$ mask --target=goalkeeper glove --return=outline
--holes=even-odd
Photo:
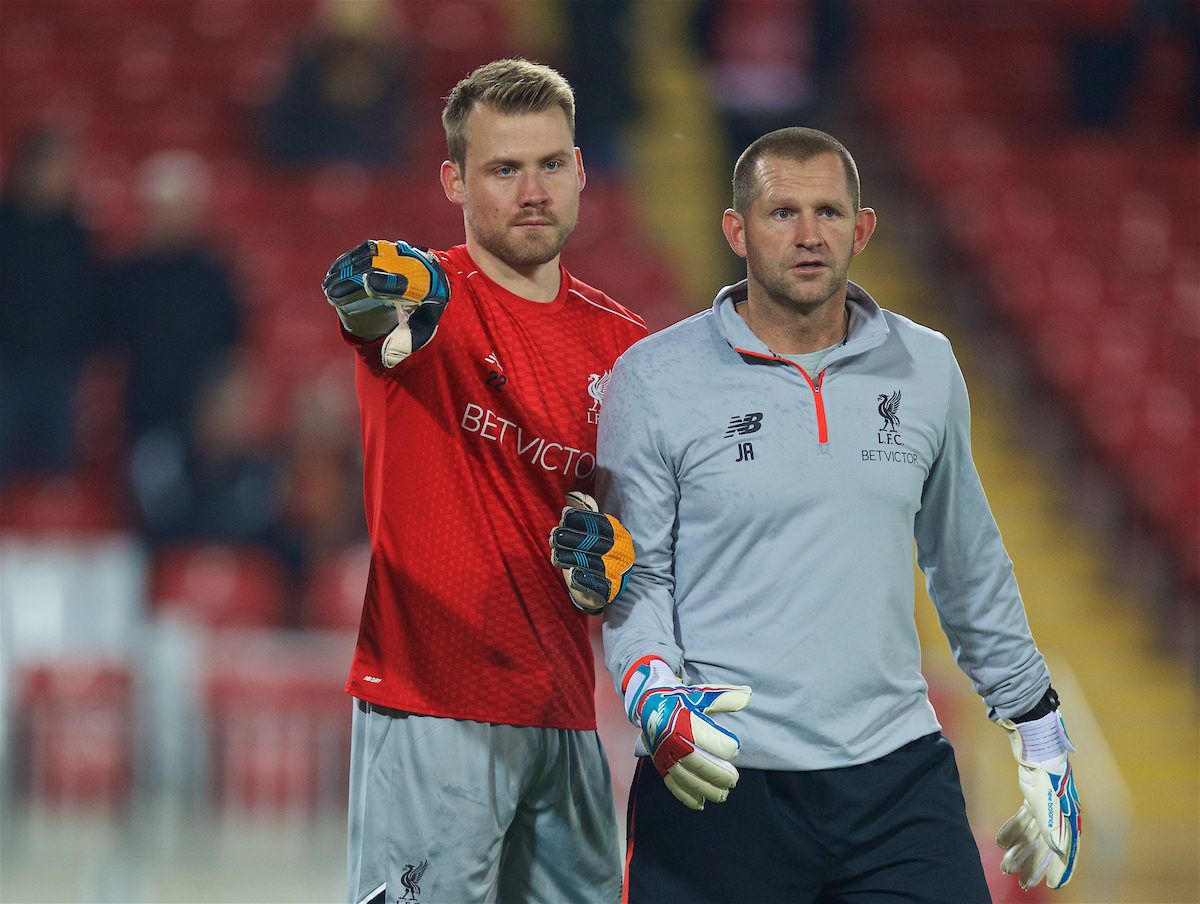
[[[574,491],[567,494],[568,506],[564,507],[558,526],[552,530],[549,539],[552,563],[562,571],[572,600],[576,607],[590,614],[598,614],[619,596],[626,584],[634,559],[632,540],[627,530],[615,517],[599,513],[595,500],[585,493]]]
[[[682,685],[662,658],[647,656],[633,665],[623,683],[625,708],[632,723],[641,730],[643,743],[670,791],[689,808],[702,811],[706,801],[723,802],[738,780],[738,772],[729,761],[737,757],[740,749],[740,739],[708,718],[709,714],[740,711],[748,705],[752,692],[749,686]]]
[[[1067,754],[1074,751],[1058,710],[1036,719],[1020,723],[1004,720],[999,723],[1008,733],[1014,756],[1018,763],[1018,782],[1025,799],[1017,814],[1006,822],[997,835],[997,844],[1006,851],[1000,866],[1005,873],[1018,873],[1021,887],[1029,890],[1045,877],[1047,888],[1059,888],[1070,880],[1076,863],[1081,825],[1081,811]]]
[[[373,340],[387,334],[381,349],[381,358],[386,368],[394,367],[413,352],[428,344],[433,337],[450,295],[449,283],[438,257],[427,249],[402,242],[366,241],[334,262],[322,283],[326,297],[335,307],[347,331],[359,337]]]

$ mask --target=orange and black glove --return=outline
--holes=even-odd
[[[367,241],[335,260],[322,283],[327,300],[336,308],[346,331],[371,341],[387,335],[380,352],[385,367],[393,367],[431,341],[450,297],[450,286],[444,270],[436,255],[424,248],[403,242]]]
[[[577,490],[567,494],[568,506],[564,507],[558,526],[552,530],[549,540],[552,563],[563,571],[570,596],[576,607],[590,614],[598,614],[619,596],[626,584],[634,559],[634,549],[630,534],[615,517],[599,513],[597,503],[588,495]]]

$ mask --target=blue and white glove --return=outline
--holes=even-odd
[[[1076,864],[1081,826],[1081,809],[1074,785],[1072,768],[1067,755],[1076,751],[1068,738],[1060,713],[1056,710],[1035,720],[1020,723],[1004,720],[999,723],[1008,733],[1014,756],[1018,763],[1018,782],[1025,799],[1017,814],[1006,822],[997,835],[997,845],[1006,851],[1001,864],[1003,872],[1018,874],[1021,887],[1029,890],[1044,878],[1048,887],[1055,890],[1070,881]]]
[[[662,658],[647,656],[635,663],[626,674],[623,684],[625,708],[632,723],[641,730],[643,743],[670,791],[689,808],[702,811],[706,801],[723,802],[738,780],[738,772],[729,761],[737,757],[740,749],[740,739],[708,718],[709,714],[741,711],[750,701],[753,692],[749,686],[682,685]]]
[[[366,241],[334,261],[323,281],[323,289],[328,300],[336,309],[347,332],[371,341],[387,335],[381,347],[381,358],[385,367],[391,368],[431,341],[450,296],[450,286],[442,265],[435,254],[423,248],[400,241]]]

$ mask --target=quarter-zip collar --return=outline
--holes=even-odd
[[[753,332],[736,310],[736,305],[747,299],[747,280],[722,289],[714,301],[713,309],[718,327],[724,339],[746,360],[761,363],[765,361],[795,368],[803,377],[812,392],[817,425],[819,455],[829,455],[829,435],[822,389],[826,371],[830,365],[878,347],[886,341],[890,330],[878,305],[863,289],[852,282],[848,283],[847,306],[849,313],[846,340],[824,358],[820,372],[813,377],[797,364],[772,352]]]
[[[878,305],[867,292],[853,282],[848,282],[847,301],[849,319],[846,340],[824,359],[822,371],[832,363],[866,352],[883,344],[890,332],[884,316]],[[738,352],[758,358],[768,358],[791,365],[790,361],[775,354],[756,336],[736,310],[736,305],[747,300],[747,281],[743,280],[720,290],[713,303],[713,310],[721,336]]]

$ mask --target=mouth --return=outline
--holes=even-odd
[[[800,261],[793,265],[792,269],[802,273],[813,273],[818,272],[824,269],[825,265],[822,261],[816,260]]]

